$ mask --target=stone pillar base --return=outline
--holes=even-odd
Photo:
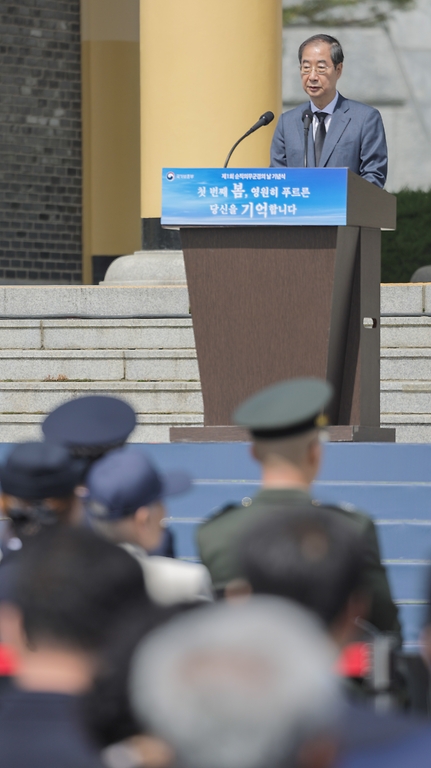
[[[109,266],[104,279],[99,284],[105,286],[121,285],[136,286],[142,285],[149,286],[187,286],[183,254],[182,250],[162,250],[158,251],[150,250],[148,251],[138,251],[133,254],[119,257]]]

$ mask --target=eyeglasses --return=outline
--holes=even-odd
[[[304,75],[309,75],[314,70],[317,74],[322,75],[326,74],[329,69],[331,69],[331,66],[324,64],[319,64],[315,67],[306,64],[300,66],[300,73]]]

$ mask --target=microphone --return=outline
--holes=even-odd
[[[308,130],[310,126],[313,119],[313,113],[311,109],[305,109],[303,112],[302,116],[302,120],[304,124],[304,130]]]
[[[239,144],[241,142],[252,133],[257,130],[263,126],[268,124],[273,121],[274,115],[272,111],[268,111],[263,114],[255,124],[234,144],[229,153],[227,157],[223,167],[226,168],[231,157],[234,151]]]
[[[302,120],[304,124],[304,167],[308,167],[308,135],[309,129],[313,119],[313,114],[312,109],[308,108],[303,111],[302,116]]]
[[[263,126],[268,124],[274,120],[274,114],[270,111],[266,111],[259,119],[249,130],[244,136],[248,136],[256,130]]]

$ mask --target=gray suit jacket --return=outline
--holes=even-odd
[[[319,167],[347,167],[355,173],[380,187],[384,186],[387,174],[387,145],[381,115],[376,109],[362,103],[346,99],[340,93],[325,140],[320,160]],[[302,120],[302,112],[311,105],[307,102],[281,115],[274,133],[271,149],[271,166],[303,167],[304,157],[304,128]],[[308,167],[315,167],[313,131],[311,125],[308,136]]]

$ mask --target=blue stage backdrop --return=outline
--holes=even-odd
[[[162,172],[162,226],[202,226],[299,225],[324,225],[341,226],[347,223],[347,196],[348,168],[285,168],[231,169],[201,168],[165,168]]]

